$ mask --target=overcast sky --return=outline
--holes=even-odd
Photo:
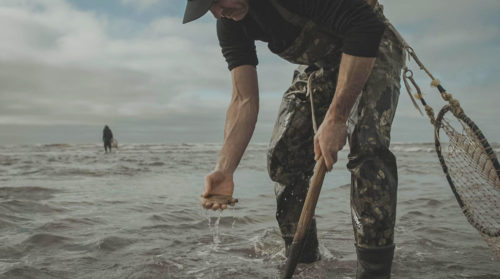
[[[185,25],[180,24],[186,1],[180,0],[0,0],[0,144],[25,143],[99,143],[103,126],[108,123],[120,142],[169,142],[220,142],[222,138],[225,111],[231,95],[230,75],[216,39],[215,20],[208,14],[198,21]],[[500,116],[500,0],[418,0],[381,0],[387,17],[393,22],[428,67],[449,91],[460,100],[467,113],[483,130],[490,141],[500,142],[500,131],[498,123]],[[263,43],[258,43],[261,107],[254,142],[268,142],[282,95],[291,81],[294,66],[272,55]],[[433,141],[433,132],[426,118],[420,116],[412,106],[407,94],[402,91],[393,131],[393,141]],[[413,65],[422,89],[436,110],[443,104],[429,85],[429,80]]]

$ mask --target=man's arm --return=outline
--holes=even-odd
[[[328,110],[323,122],[320,126],[314,140],[314,145],[315,159],[317,160],[321,154],[323,155],[327,169],[330,171],[337,160],[337,153],[342,149],[346,142],[347,132],[346,122],[350,112],[369,76],[375,62],[375,58],[354,56],[344,53],[342,55],[336,91],[332,102]],[[365,0],[373,9],[378,1],[376,0]]]
[[[319,155],[323,155],[327,169],[331,170],[334,164],[337,160],[337,152],[341,150],[346,143],[347,131],[346,122],[350,112],[357,98],[361,92],[370,74],[375,62],[375,58],[365,57],[357,57],[343,53],[342,56],[339,71],[337,85],[333,100],[322,123],[319,128],[314,140],[315,159],[319,159]]]
[[[226,120],[224,134],[224,142],[216,169],[225,173],[234,173],[252,136],[256,124],[259,106],[258,86],[256,68],[253,66],[245,65],[233,69],[231,72],[233,87],[232,99],[226,114]]]
[[[233,92],[231,101],[226,114],[226,121],[224,133],[224,141],[215,170],[205,178],[205,187],[203,197],[207,198],[213,195],[219,195],[232,196],[234,188],[233,174],[237,167],[252,136],[256,124],[259,106],[258,85],[256,67],[249,65],[245,65],[234,68],[231,72],[233,87]],[[208,209],[225,209],[227,204],[205,203],[203,206]]]

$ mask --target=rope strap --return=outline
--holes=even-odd
[[[423,115],[422,111],[421,110],[418,106],[411,93],[411,88],[408,82],[408,80],[409,80],[417,92],[416,91],[415,97],[419,100],[420,100],[425,109],[426,113],[430,120],[431,124],[435,125],[435,117],[433,109],[426,103],[422,95],[420,88],[416,82],[413,77],[413,72],[406,67],[404,67],[403,80],[408,93],[411,98],[413,103],[419,112]]]
[[[405,87],[411,100],[416,109],[420,112],[421,116],[423,114],[420,108],[414,98],[411,91],[412,91],[410,86],[407,80],[411,78],[412,83],[415,87],[417,91],[416,95],[414,96],[418,99],[421,100],[422,96],[420,89],[416,83],[414,81],[412,77],[414,73],[405,66],[404,68],[403,79]],[[411,74],[408,77],[407,74]]]
[[[314,134],[316,134],[318,129],[315,114],[313,96],[312,81],[315,77],[319,77],[324,74],[323,73],[323,69],[321,68],[317,70],[310,74],[310,75],[307,82],[307,88],[306,95],[309,95],[311,108],[312,119]]]

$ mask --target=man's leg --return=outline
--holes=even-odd
[[[108,149],[110,153],[111,151],[111,145],[109,141],[107,139],[104,144],[106,154],[108,151]]]
[[[391,126],[398,101],[400,85],[400,73],[403,63],[403,56],[401,47],[390,30],[386,30],[380,46],[375,66],[356,107],[351,113],[349,121],[349,136],[350,150],[348,167],[352,174],[351,199],[351,206],[352,220],[355,236],[358,259],[357,279],[375,279],[390,278],[391,267],[394,248],[394,231],[396,211],[397,187],[397,172],[396,159],[389,149]]]
[[[271,179],[276,182],[275,191],[277,202],[277,209],[276,216],[287,250],[293,239],[309,185],[309,180],[312,175],[315,164],[313,146],[313,133],[309,96],[306,96],[308,78],[313,71],[318,70],[316,66],[299,66],[295,72],[293,82],[291,86],[284,95],[268,152],[268,169]],[[338,70],[325,70],[324,75],[313,79],[315,111],[319,126],[333,97]],[[306,237],[304,250],[300,262],[312,262],[319,259],[318,243],[314,218]]]

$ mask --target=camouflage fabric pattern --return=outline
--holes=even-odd
[[[377,247],[389,245],[393,243],[396,208],[397,186],[397,169],[395,157],[389,150],[391,124],[396,110],[400,86],[400,73],[404,60],[402,47],[390,30],[385,30],[379,49],[379,53],[373,70],[361,95],[351,113],[348,124],[350,150],[348,168],[351,172],[351,210],[356,243],[361,247]],[[284,95],[268,152],[268,169],[271,179],[276,182],[275,189],[277,201],[277,211],[276,215],[282,235],[287,245],[291,243],[305,198],[315,162],[313,148],[313,133],[309,96],[306,96],[308,77],[319,70],[323,74],[314,78],[312,84],[316,117],[319,126],[331,102],[335,90],[341,52],[337,51],[320,61],[310,61],[309,66],[301,65],[295,70],[292,84]],[[314,222],[307,237],[305,251],[317,247],[316,229]],[[312,45],[308,52],[321,51]],[[296,57],[304,57],[299,53]]]
[[[386,30],[375,65],[365,87],[356,110],[352,110],[349,122],[349,136],[350,152],[347,166],[351,173],[351,209],[356,242],[361,247],[379,247],[393,244],[396,209],[397,185],[398,181],[396,159],[389,149],[391,127],[399,97],[400,81],[400,74],[404,61],[404,57],[402,47],[390,30]]]
[[[279,54],[279,56],[290,62],[297,64],[304,64],[308,65],[313,63],[317,63],[326,58],[331,58],[340,54],[341,39],[333,35],[328,33],[311,21],[308,21],[303,27],[299,35],[294,43]],[[315,51],[320,48],[323,51]]]
[[[276,215],[286,247],[291,244],[297,225],[308,188],[309,179],[312,175],[315,162],[314,158],[313,143],[314,132],[312,126],[310,99],[306,96],[307,88],[307,82],[309,75],[318,70],[318,67],[301,65],[295,71],[292,85],[285,93],[279,111],[279,116],[275,126],[268,154],[268,169],[271,179],[276,182],[275,191],[277,199],[277,211]],[[337,67],[333,66],[313,81],[313,92],[316,118],[319,124],[324,117],[331,101],[335,90],[335,83],[338,73],[338,62]],[[318,245],[315,220],[307,234],[304,251],[314,252]]]

